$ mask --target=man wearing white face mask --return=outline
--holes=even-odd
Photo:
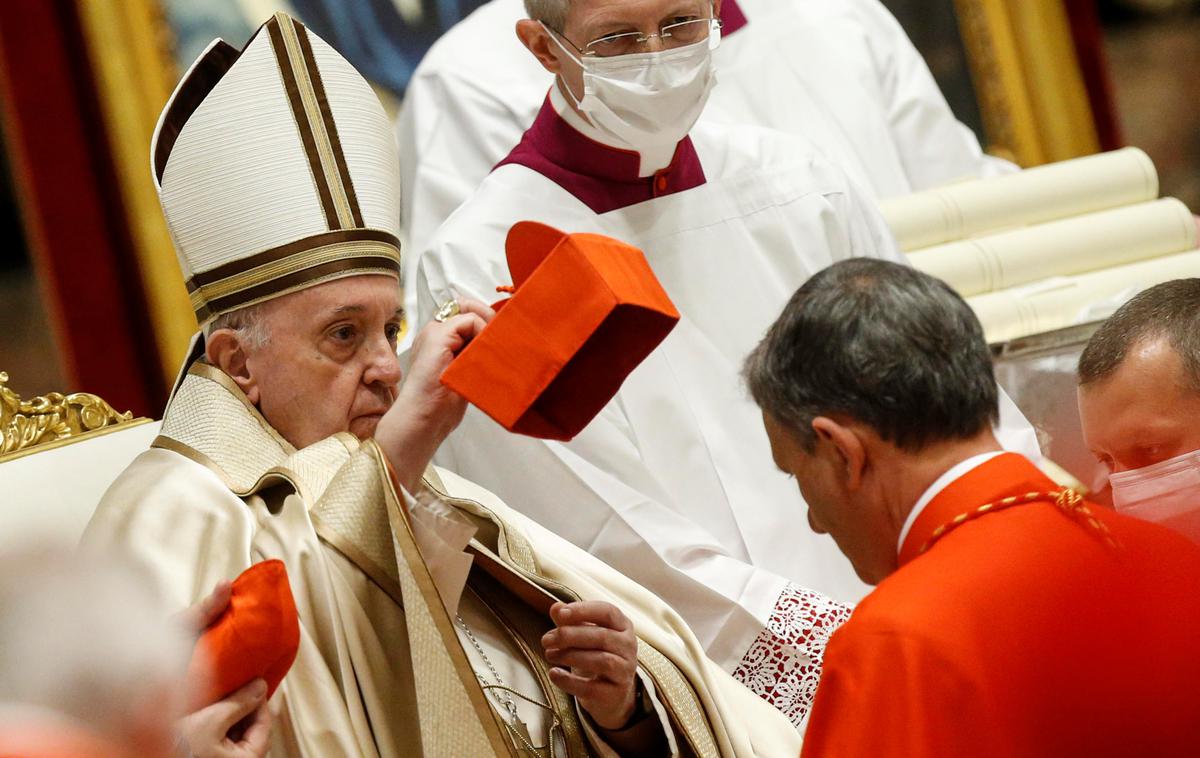
[[[723,23],[721,45],[712,53],[720,81],[701,117],[719,122],[765,126],[807,138],[877,198],[902,195],[959,179],[1014,170],[1013,165],[984,155],[974,134],[955,118],[922,57],[881,0],[716,0],[714,10]],[[437,228],[511,150],[534,119],[553,80],[510,30],[527,15],[522,0],[491,0],[445,33],[425,55],[408,85],[396,127],[402,155],[403,227],[413,250],[423,248]],[[416,257],[405,268],[406,281],[415,281]],[[558,4],[565,8],[567,0],[536,0],[534,7]],[[409,293],[408,311],[415,313],[415,297]]]
[[[513,282],[503,254],[505,235],[516,220],[535,220],[572,232],[600,232],[640,247],[683,317],[668,339],[628,378],[614,401],[571,443],[516,438],[473,409],[437,456],[522,506],[526,514],[654,590],[686,618],[712,658],[801,725],[816,685],[824,642],[865,588],[829,539],[786,528],[804,516],[804,504],[792,483],[772,466],[759,415],[737,378],[742,359],[794,290],[815,272],[836,260],[863,255],[904,261],[869,198],[805,142],[770,130],[695,123],[713,83],[712,55],[721,31],[706,0],[573,0],[564,14],[520,22],[518,34],[533,56],[558,78],[532,127],[521,142],[440,230],[424,253],[416,283],[420,324],[454,296],[495,298],[496,288]]]
[[[715,81],[711,57],[720,42],[720,22],[707,13],[703,5],[688,0],[678,16],[661,26],[659,32],[645,35],[635,30],[605,34],[581,48],[540,21],[541,28],[564,56],[582,70],[583,98],[579,99],[568,86],[557,90],[569,98],[575,110],[605,138],[640,154],[639,176],[645,176],[669,165],[680,141],[686,136],[703,110]],[[647,47],[656,41],[658,50]]]
[[[1078,398],[1085,440],[1098,459],[1109,467],[1114,505],[1119,512],[1170,526],[1200,544],[1200,278],[1170,281],[1145,290],[1125,304],[1096,331],[1080,358]]]

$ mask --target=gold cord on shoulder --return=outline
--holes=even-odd
[[[1105,524],[1095,517],[1080,494],[1068,487],[1059,490],[1030,492],[1022,495],[1007,497],[958,515],[935,529],[930,537],[921,547],[917,554],[923,554],[949,532],[967,522],[978,518],[988,513],[1032,502],[1050,502],[1072,518],[1084,524],[1101,537],[1110,548],[1118,548],[1119,544]]]

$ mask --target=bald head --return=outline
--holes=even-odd
[[[1115,472],[1141,468],[1200,448],[1200,354],[1200,278],[1171,281],[1148,289],[1129,301],[1099,328],[1087,345],[1078,364],[1079,402],[1085,440],[1092,452]]]

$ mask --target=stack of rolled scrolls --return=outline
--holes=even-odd
[[[1140,290],[1171,279],[1200,276],[1200,254],[1196,222],[1186,205],[1173,198],[1158,199],[1159,186],[1156,169],[1146,154],[1137,148],[1124,149],[1029,169],[1022,172],[943,187],[882,202],[884,215],[914,267],[943,279],[965,297],[978,316],[990,343],[997,343],[1103,318]]]

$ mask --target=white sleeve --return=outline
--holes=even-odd
[[[469,407],[462,423],[438,451],[435,462],[497,495],[510,507],[606,563],[659,596],[688,622],[711,659],[789,716],[798,727],[811,702],[828,633],[844,618],[841,605],[789,583],[784,577],[751,564],[748,558],[716,537],[719,529],[696,514],[705,512],[662,481],[647,461],[619,394],[572,442],[562,443],[511,434],[474,407]],[[510,275],[499,251],[504,233],[491,219],[458,219],[472,234],[456,234],[447,227],[422,258],[417,281],[420,321],[425,319],[448,296],[496,299],[490,289]],[[826,220],[845,241],[846,254],[901,256],[873,204],[855,197],[854,213],[827,213]],[[460,208],[459,214],[469,213],[473,204]]]
[[[618,396],[569,444],[511,434],[474,407],[469,407],[463,421],[434,457],[436,463],[495,493],[509,506],[602,560],[659,595],[688,621],[711,657],[731,671],[765,624],[787,581],[729,555],[718,539],[688,517],[686,504],[674,504],[669,491],[642,460]],[[425,255],[417,277],[420,318],[427,317],[447,295],[488,299],[485,282],[504,281],[503,261],[493,256],[473,256],[473,266],[456,266],[451,262],[467,255],[451,241],[441,241]],[[482,233],[471,242],[494,238],[492,234]]]
[[[858,17],[867,29],[872,48],[877,76],[885,96],[890,129],[913,192],[964,179],[990,176],[1015,171],[1016,167],[1006,161],[985,155],[974,133],[955,117],[924,60],[899,23],[879,0],[854,0]]]
[[[877,203],[868,191],[842,172],[845,191],[827,196],[837,212],[841,234],[845,235],[846,241],[842,249],[849,251],[847,257],[871,257],[911,266],[907,257],[901,250]],[[839,245],[832,245],[833,250],[838,251]],[[835,254],[835,261],[841,259]]]
[[[622,429],[621,411],[613,403],[569,444],[512,435],[475,408],[469,409],[463,422],[438,453],[435,462],[494,492],[506,503],[556,534],[594,555],[658,595],[685,618],[711,657],[731,672],[766,623],[787,583],[783,578],[752,566],[731,555],[709,531],[686,516],[686,504],[672,504]]]
[[[532,119],[505,104],[498,93],[452,75],[434,72],[428,75],[418,75],[409,86],[397,123],[397,136],[400,152],[405,308],[409,315],[410,335],[417,310],[417,271],[421,254],[445,220],[469,198],[498,162],[504,159],[520,140]]]

